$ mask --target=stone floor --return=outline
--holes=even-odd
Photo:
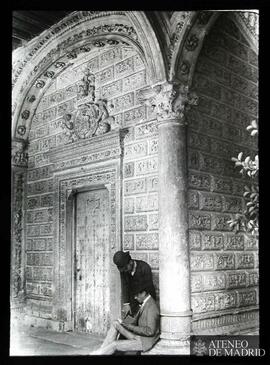
[[[10,352],[10,356],[45,356],[82,355],[86,356],[92,351],[98,348],[102,342],[102,338],[88,334],[69,332],[58,332],[39,327],[31,327],[22,326],[11,329]]]
[[[72,332],[59,332],[40,327],[30,327],[25,325],[15,326],[11,327],[10,346],[10,356],[64,356],[75,355],[88,356],[90,352],[98,348],[102,342],[103,338],[95,335]],[[253,331],[249,330],[241,334],[252,335],[257,335],[259,330],[255,329]],[[150,350],[149,355],[152,354]]]

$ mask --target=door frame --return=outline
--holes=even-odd
[[[121,185],[120,160],[95,168],[91,166],[83,169],[75,168],[54,174],[56,220],[54,221],[55,229],[54,266],[54,286],[53,309],[53,315],[56,320],[62,320],[65,324],[65,329],[74,331],[74,312],[75,308],[74,275],[74,250],[75,242],[74,229],[75,201],[74,197],[77,192],[96,190],[101,188],[105,188],[109,191],[110,223],[109,233],[110,239],[110,250],[111,254],[110,263],[110,306],[112,318],[118,318],[121,314],[121,286],[119,273],[112,260],[113,254],[121,248],[122,227],[121,220]]]
[[[67,234],[70,234],[70,238],[66,238],[70,240],[71,246],[71,279],[72,277],[71,284],[71,314],[72,330],[75,331],[76,329],[76,290],[77,290],[76,286],[77,276],[76,277],[77,272],[76,267],[77,267],[76,256],[76,222],[77,216],[76,218],[77,200],[77,194],[84,192],[89,192],[103,190],[107,190],[108,194],[109,205],[110,203],[110,191],[108,185],[102,184],[95,185],[83,186],[77,188],[73,188],[68,192],[67,201]]]

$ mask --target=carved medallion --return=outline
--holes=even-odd
[[[70,113],[66,113],[64,116],[64,120],[62,123],[62,127],[70,142],[72,142],[80,139],[84,139],[109,132],[111,128],[111,122],[113,122],[114,118],[109,116],[106,105],[106,101],[100,100],[96,103],[88,103],[80,105],[74,112]]]

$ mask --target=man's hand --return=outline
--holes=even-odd
[[[131,311],[130,304],[128,303],[124,303],[126,304],[123,304],[122,312],[124,317],[126,317],[128,313],[132,312]]]

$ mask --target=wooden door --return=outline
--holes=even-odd
[[[100,334],[106,334],[110,320],[110,299],[109,276],[110,259],[109,238],[109,197],[107,189],[79,192],[76,198],[75,233],[75,317],[75,329],[79,331]]]

